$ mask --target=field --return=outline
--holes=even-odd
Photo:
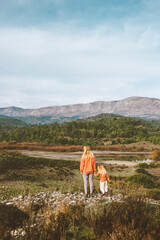
[[[20,239],[49,239],[122,239],[126,240],[151,239],[156,239],[156,236],[160,236],[160,232],[156,224],[160,223],[159,215],[160,193],[160,186],[159,165],[154,163],[146,164],[145,161],[151,157],[151,153],[122,153],[93,151],[95,155],[97,164],[104,164],[111,179],[109,186],[109,197],[101,197],[99,187],[99,179],[94,176],[94,198],[85,201],[83,194],[83,183],[82,176],[79,171],[79,163],[82,152],[57,152],[35,151],[21,150],[20,152],[12,151],[2,151],[0,155],[0,206],[1,210],[8,208],[14,207],[14,209],[2,211],[0,215],[1,226],[0,231],[2,239],[15,239],[14,235]],[[141,211],[137,204],[144,208],[143,218],[146,218],[149,210],[154,218],[154,222],[151,216],[147,219],[140,219],[140,226],[127,224],[131,221],[136,221],[136,213],[138,217]],[[55,193],[59,196],[63,195],[58,202],[59,206],[59,210],[57,205],[49,205],[49,203],[54,201]],[[124,205],[126,205],[126,220],[119,218]],[[116,223],[119,230],[115,229],[108,215],[112,213],[112,217]],[[152,221],[152,231],[148,225],[142,226],[144,220],[149,222]],[[63,199],[69,198],[72,204],[68,203],[64,205]],[[129,206],[131,201],[135,209],[134,215]],[[40,212],[42,216],[41,223],[37,221],[37,217]],[[91,224],[91,233],[88,227],[84,226],[82,218],[86,224]],[[108,222],[106,215],[110,220],[110,230],[106,229]],[[18,223],[16,223],[14,216],[20,215]],[[104,227],[99,223],[100,219],[105,222]],[[25,233],[24,236],[20,235],[15,231],[22,233],[22,228]],[[12,217],[16,224],[13,227],[11,222]],[[43,195],[47,196],[44,203]],[[35,202],[38,197],[40,203]],[[57,229],[55,224],[60,224]],[[20,211],[20,213],[14,213],[14,211]],[[11,212],[13,211],[13,215],[6,212]],[[80,214],[77,219],[77,212]],[[119,210],[115,212],[117,206]],[[46,221],[46,212],[48,214]],[[31,198],[32,201],[26,200]],[[12,229],[19,229],[14,231]],[[105,210],[105,213],[101,210]]]
[[[17,193],[22,194],[29,191],[32,193],[37,193],[41,191],[53,191],[72,192],[83,191],[83,182],[82,177],[79,172],[79,163],[82,152],[72,152],[68,153],[56,152],[30,151],[22,150],[19,152],[14,151],[10,152],[6,152],[1,155],[1,165],[4,169],[3,171],[1,168],[0,184],[1,182],[1,192],[3,191],[5,195],[1,195],[2,200],[8,196],[8,198],[16,195]],[[124,178],[135,173],[136,160],[140,162],[141,160],[145,161],[150,155],[139,154],[139,155],[134,154],[130,155],[108,154],[104,154],[107,152],[94,151],[95,156],[97,164],[104,164],[108,172],[111,177],[118,177]],[[98,192],[99,186],[99,179],[94,179],[95,191]],[[7,165],[5,170],[5,164]]]
[[[7,154],[3,154],[3,159],[9,159],[8,167],[5,168],[4,163],[1,163],[4,169],[3,171],[1,168],[0,184],[1,182],[1,200],[8,199],[17,195],[18,194],[24,194],[29,191],[32,195],[41,191],[60,191],[64,192],[83,191],[83,184],[82,177],[79,172],[79,164],[78,159],[76,154],[66,154],[58,153],[55,157],[67,159],[68,160],[57,159],[50,159],[44,158],[40,158],[28,157],[28,156],[15,153],[11,153]],[[120,166],[109,165],[105,167],[107,167],[109,175],[111,170],[113,175],[117,175],[122,169],[121,176],[125,175],[128,171],[128,175],[133,170],[129,168],[124,166]],[[39,155],[47,157],[49,153],[40,152],[39,151]],[[99,187],[98,180],[94,179],[96,190]],[[30,154],[35,156],[35,152],[30,152]],[[68,158],[75,158],[75,160],[70,160],[69,162]],[[36,152],[36,157],[38,154],[38,152]]]

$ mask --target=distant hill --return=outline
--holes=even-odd
[[[9,129],[15,127],[27,126],[29,125],[25,122],[18,119],[12,118],[2,115],[0,115],[0,129],[7,129],[7,128]]]
[[[26,122],[26,123],[31,124],[45,124],[56,123],[54,122],[58,123],[67,122],[73,121],[79,119],[79,116],[68,117],[62,116],[53,116],[55,117],[51,116],[28,116],[24,117],[18,117],[18,119],[19,119]]]
[[[83,104],[78,104],[58,106],[53,106],[35,109],[25,109],[16,107],[0,108],[0,114],[7,116],[14,117],[27,122],[31,124],[40,123],[44,124],[45,123],[49,123],[70,121],[89,117],[94,116],[105,113],[115,114],[129,117],[133,117],[147,119],[151,120],[154,119],[160,119],[160,99],[143,97],[131,97],[121,100],[105,102],[107,101],[100,101]]]
[[[108,120],[112,119],[119,120],[125,116],[114,114],[107,114],[103,113],[105,114],[101,114],[94,116],[82,119],[79,119],[79,121],[84,121],[88,122],[93,121],[99,121]],[[151,120],[143,118],[142,118],[136,117],[138,118],[132,118],[135,119],[140,120],[141,124],[145,124],[149,125],[147,124],[154,126],[160,126],[160,120]],[[127,117],[127,118],[132,119],[131,117]]]
[[[118,115],[112,114],[100,114],[100,115],[83,119],[79,119],[76,121],[65,122],[61,124],[54,123],[52,124],[34,125],[30,125],[26,127],[17,128],[8,132],[4,134],[0,134],[0,142],[5,141],[29,142],[50,143],[56,144],[83,145],[96,145],[117,144],[125,144],[143,141],[149,141],[155,144],[160,144],[160,127],[151,121],[142,119],[126,117]]]
[[[85,121],[92,121],[105,120],[113,118],[122,118],[123,116],[115,114],[110,114],[104,113],[102,114],[97,115],[95,116],[89,117],[82,119]],[[82,120],[81,118],[80,121]]]

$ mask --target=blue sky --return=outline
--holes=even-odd
[[[156,98],[160,98],[160,0],[52,0],[0,0],[0,107],[15,106],[26,108],[33,108],[57,105],[61,105],[92,102],[95,101],[107,101],[118,100],[133,96],[140,96]]]

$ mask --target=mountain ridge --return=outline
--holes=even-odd
[[[143,97],[134,96],[130,97],[120,100],[112,101],[98,101],[87,103],[82,103],[67,105],[55,106],[51,106],[34,109],[26,109],[20,108],[13,106],[5,108],[0,108],[0,114],[2,115],[19,118],[25,120],[25,118],[31,118],[29,117],[35,118],[36,122],[36,118],[47,117],[49,118],[48,122],[52,122],[52,120],[56,120],[58,117],[66,119],[74,119],[75,115],[77,120],[79,118],[84,118],[92,116],[95,116],[99,114],[106,113],[116,114],[129,117],[135,117],[148,119],[160,119],[160,99],[155,98]],[[40,123],[40,118],[39,121]]]

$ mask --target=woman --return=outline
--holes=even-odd
[[[80,171],[82,175],[83,173],[84,187],[85,195],[86,199],[88,196],[87,189],[88,183],[88,179],[89,177],[90,191],[90,195],[93,196],[93,175],[95,171],[96,173],[96,167],[95,158],[89,146],[84,146],[84,152],[81,158],[80,167]]]

